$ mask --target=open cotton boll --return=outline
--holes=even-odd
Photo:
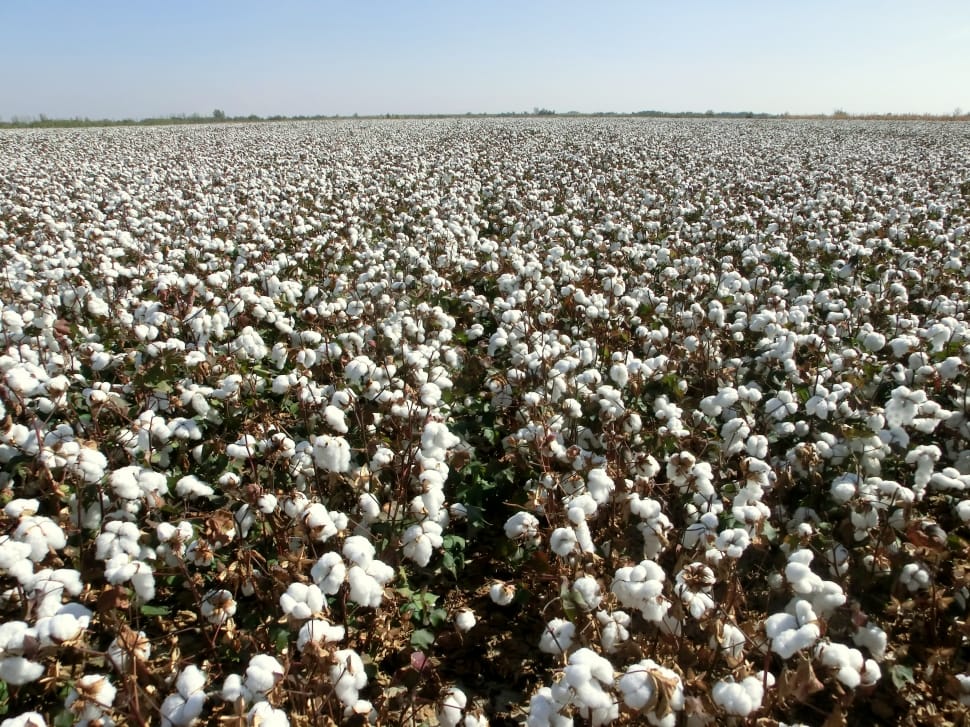
[[[50,552],[63,549],[67,543],[67,538],[60,526],[48,517],[37,515],[32,515],[21,518],[16,528],[12,534],[12,538],[30,546],[29,559],[37,564],[44,559]]]
[[[728,714],[742,717],[746,717],[761,708],[764,695],[764,682],[767,677],[769,686],[775,682],[773,677],[762,672],[757,675],[748,676],[739,682],[724,680],[716,682],[712,690],[712,697],[715,703]]]
[[[594,577],[586,576],[582,576],[575,581],[571,588],[571,594],[574,602],[582,611],[593,611],[598,607],[602,600],[602,593],[599,584]]]
[[[402,536],[403,552],[404,556],[422,567],[428,566],[434,548],[441,547],[443,542],[441,525],[430,520],[426,520],[421,523],[408,528]]]
[[[327,619],[319,618],[306,622],[300,629],[298,634],[297,645],[298,650],[302,651],[308,643],[320,644],[325,643],[335,643],[343,640],[345,635],[345,631],[344,627],[331,624]]]
[[[573,727],[574,723],[573,716],[561,713],[566,707],[570,697],[569,690],[565,687],[554,690],[549,687],[541,687],[530,699],[528,714],[526,723],[527,727]]]
[[[7,656],[0,659],[0,680],[14,686],[21,686],[38,680],[45,673],[45,666],[29,660],[21,656]]]
[[[344,558],[354,564],[365,568],[373,559],[376,551],[372,543],[364,536],[355,535],[347,538],[344,543],[342,551]]]
[[[316,584],[325,595],[333,595],[337,593],[347,576],[347,568],[339,553],[332,551],[321,556],[311,569],[311,576]]]
[[[575,632],[575,625],[572,623],[563,619],[556,618],[547,623],[539,642],[539,649],[545,653],[558,654],[567,652],[571,647],[573,643]]]
[[[301,515],[305,529],[311,540],[318,542],[325,542],[338,533],[339,530],[330,513],[322,503],[312,503],[305,509]]]
[[[206,695],[204,690],[207,678],[204,672],[193,664],[182,670],[176,680],[176,693],[168,696],[163,702],[160,710],[162,719],[162,726],[171,725],[175,727],[185,727],[193,724],[200,714],[204,706]]]
[[[108,709],[113,705],[116,695],[116,689],[111,683],[106,676],[98,674],[85,675],[77,680],[65,700],[65,706],[72,711],[77,722],[91,722],[102,718],[104,711]],[[75,703],[79,703],[80,709],[75,707]]]
[[[224,624],[236,614],[237,604],[230,591],[223,589],[217,589],[208,592],[204,595],[200,609],[201,615],[211,624],[220,625]]]
[[[645,659],[628,667],[618,683],[624,703],[632,709],[643,713],[649,723],[657,727],[673,727],[677,722],[677,713],[683,710],[685,705],[682,679],[676,672],[660,665],[651,659]],[[665,706],[669,711],[663,714],[658,714],[653,707],[658,705],[657,695],[658,689],[662,689],[667,696]]]
[[[604,468],[593,468],[587,475],[587,489],[592,498],[598,505],[603,504],[609,501],[611,495],[615,488],[615,483]]]
[[[209,485],[203,482],[193,475],[188,475],[181,478],[177,481],[175,491],[178,496],[184,498],[211,498],[214,494],[214,489]]]
[[[47,727],[47,724],[43,716],[36,712],[31,711],[22,713],[14,717],[5,719],[0,723],[0,727]]]
[[[351,452],[349,443],[342,437],[335,437],[328,435],[323,435],[315,438],[313,442],[313,457],[317,466],[326,472],[340,473],[349,471],[351,464]]]
[[[329,405],[325,407],[323,414],[324,419],[328,427],[339,434],[345,434],[349,431],[344,411],[333,405]]]
[[[297,582],[290,584],[286,591],[280,597],[280,605],[285,615],[296,621],[306,620],[324,612],[326,608],[326,602],[324,594],[318,586],[314,584],[309,585]]]
[[[550,536],[550,549],[557,555],[564,558],[567,557],[575,551],[577,546],[577,537],[575,532],[572,528],[566,527],[561,527],[555,529]]]
[[[333,654],[334,664],[330,667],[329,676],[334,688],[334,692],[340,701],[345,707],[352,708],[358,700],[359,691],[367,685],[367,678],[363,663],[357,652],[351,649],[342,649]]]
[[[497,605],[504,606],[511,604],[514,599],[516,592],[515,586],[501,581],[495,581],[490,585],[489,592],[490,599]]]
[[[122,674],[129,674],[132,670],[132,658],[138,661],[146,661],[151,655],[151,644],[144,632],[135,632],[125,628],[111,643],[106,652],[106,657],[116,671]]]
[[[439,724],[443,727],[457,727],[463,723],[464,711],[467,704],[467,697],[462,690],[456,687],[450,687],[446,693],[437,712]]]
[[[284,710],[275,708],[268,702],[263,701],[257,703],[251,708],[247,714],[247,723],[253,727],[289,727],[290,722],[286,713]]]
[[[283,678],[285,671],[279,661],[270,655],[262,654],[252,656],[247,668],[243,684],[252,693],[258,695],[264,695],[273,689],[278,682]]]
[[[529,512],[524,511],[520,511],[511,516],[506,522],[504,526],[504,530],[507,538],[514,540],[518,540],[533,539],[538,537],[538,529],[540,524],[537,518]]]
[[[797,600],[794,605],[794,613],[778,613],[770,615],[764,622],[765,634],[771,642],[771,650],[784,659],[788,659],[796,653],[810,647],[817,641],[821,634],[817,621],[817,617],[810,603],[804,600]]]
[[[573,701],[582,717],[589,719],[591,724],[598,727],[619,718],[619,706],[609,690],[613,681],[613,668],[609,661],[587,648],[582,648],[571,655],[563,674],[565,683],[570,687],[573,693]]]
[[[662,568],[656,562],[645,560],[636,566],[625,566],[615,572],[611,590],[624,607],[638,609],[646,620],[660,624],[671,604],[663,595],[663,584],[666,576]]]

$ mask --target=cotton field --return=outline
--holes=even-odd
[[[632,120],[619,118],[328,122],[0,133],[0,466],[0,707],[7,725],[493,725],[956,724],[970,722],[970,324],[970,125],[959,123]]]

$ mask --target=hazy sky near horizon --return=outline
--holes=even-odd
[[[0,0],[0,116],[131,118],[224,111],[229,115],[275,115],[503,112],[546,108],[562,111],[732,111],[829,113],[838,108],[854,113],[947,113],[970,110],[970,0],[803,0],[603,1],[540,0],[315,2],[311,0],[168,0],[162,3],[133,0]]]

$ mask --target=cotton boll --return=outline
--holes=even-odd
[[[46,671],[43,665],[33,662],[21,656],[8,656],[0,659],[0,679],[11,685],[19,686],[38,680]]]
[[[467,702],[467,697],[461,690],[456,687],[452,687],[447,691],[438,711],[438,716],[439,724],[443,727],[457,727],[462,724],[462,720]]]
[[[321,556],[311,569],[311,576],[316,584],[325,595],[335,595],[339,590],[347,575],[346,565],[338,553],[331,551]]]
[[[47,727],[47,724],[42,715],[36,712],[31,711],[22,713],[15,717],[5,719],[0,725],[0,727]]]
[[[265,694],[272,690],[283,677],[285,672],[280,662],[270,655],[258,654],[251,658],[245,674],[244,686],[255,694]]]
[[[364,607],[376,608],[380,606],[383,598],[383,587],[378,581],[367,573],[364,568],[354,565],[348,570],[348,579],[350,587],[349,596],[350,600]]]
[[[545,653],[556,654],[564,653],[570,649],[573,643],[575,632],[575,625],[568,621],[556,618],[548,622],[540,639],[539,645],[539,649]]]
[[[764,694],[763,676],[748,676],[740,682],[726,681],[720,681],[715,684],[712,690],[712,697],[715,703],[728,714],[742,717],[746,717],[761,708]]]
[[[403,555],[423,567],[428,565],[434,548],[441,547],[443,542],[441,525],[429,520],[425,520],[420,524],[409,527],[402,536]]]
[[[514,585],[509,584],[499,581],[492,583],[489,589],[489,594],[491,599],[496,605],[505,606],[511,604],[515,597],[516,589]]]
[[[280,605],[285,615],[296,621],[306,620],[326,611],[326,603],[324,595],[319,587],[314,584],[309,585],[297,582],[290,584],[286,591],[280,597]]]
[[[177,480],[175,491],[178,496],[184,498],[210,498],[214,496],[214,490],[210,485],[206,484],[193,475],[188,475]]]
[[[631,623],[630,615],[623,611],[618,610],[611,613],[604,611],[597,611],[596,617],[601,627],[601,643],[606,653],[614,653],[619,649],[621,644],[628,640],[630,636],[629,628]]]
[[[366,567],[373,559],[376,552],[372,543],[365,536],[349,536],[345,541],[342,552],[344,557],[351,562],[362,567]]]
[[[350,470],[351,454],[349,443],[342,437],[334,437],[327,435],[316,437],[313,446],[313,454],[316,465],[326,472],[346,472]]]
[[[602,593],[598,582],[593,578],[589,576],[584,576],[577,579],[573,584],[571,590],[571,594],[574,602],[582,611],[594,611],[599,605],[602,600]]]
[[[333,625],[326,619],[319,618],[307,622],[301,628],[298,635],[297,644],[298,650],[303,651],[308,643],[320,644],[327,643],[335,643],[343,640],[345,634],[345,630],[343,626],[337,626]]]
[[[589,493],[597,504],[603,504],[609,501],[610,496],[615,488],[615,483],[604,468],[594,468],[587,474],[587,488]]]
[[[359,690],[364,688],[367,683],[367,678],[363,663],[359,655],[351,649],[344,649],[334,653],[333,657],[334,663],[330,668],[329,675],[334,688],[334,692],[345,707],[352,707],[357,702]]]
[[[290,723],[287,715],[284,710],[275,708],[268,702],[257,702],[247,713],[247,723],[253,727],[289,727]]]
[[[539,520],[529,512],[521,511],[516,513],[507,520],[504,527],[505,534],[509,539],[516,540],[532,539],[538,536]]]
[[[555,554],[561,557],[567,557],[576,550],[577,542],[577,538],[573,529],[568,527],[561,527],[554,530],[550,537],[550,547]],[[968,500],[968,505],[970,505],[970,500]]]
[[[458,611],[455,615],[454,620],[456,628],[461,632],[466,632],[472,629],[477,622],[474,611],[467,608],[465,608]]]

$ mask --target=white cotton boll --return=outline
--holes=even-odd
[[[13,686],[20,686],[38,680],[45,672],[44,666],[20,656],[8,656],[0,659],[0,680],[4,681]]]
[[[43,716],[36,712],[31,711],[22,713],[20,715],[6,719],[0,722],[0,727],[47,727],[47,724]]]
[[[346,565],[338,553],[331,551],[321,556],[311,569],[311,576],[316,584],[325,595],[333,595],[338,592],[347,575]]]
[[[383,587],[360,566],[354,565],[348,570],[349,594],[350,600],[364,607],[376,608],[380,606],[383,596]]]
[[[932,579],[930,573],[922,563],[906,563],[900,571],[899,581],[911,592],[927,589],[931,585]]]
[[[263,701],[257,703],[251,708],[247,714],[247,723],[253,727],[289,727],[290,723],[287,715],[284,710],[275,708],[268,702]]]
[[[550,546],[553,552],[561,557],[567,557],[576,550],[577,540],[576,534],[572,528],[565,527],[555,528],[550,537]]]
[[[258,654],[251,658],[246,671],[244,686],[255,694],[265,694],[272,690],[283,677],[285,672],[279,661],[270,655]]]
[[[350,470],[351,462],[351,453],[349,443],[342,437],[334,437],[327,435],[323,435],[316,438],[313,445],[313,454],[316,465],[327,472],[346,472]]]
[[[347,434],[348,428],[344,411],[332,405],[328,405],[323,412],[324,418],[328,426],[334,431],[340,434]]]
[[[367,678],[363,663],[359,655],[351,649],[344,649],[334,653],[333,657],[335,664],[331,666],[329,674],[330,680],[334,687],[334,691],[338,698],[345,707],[352,707],[357,702],[359,690],[364,688],[367,683]]]
[[[443,542],[441,525],[429,520],[425,520],[421,524],[413,525],[406,530],[402,537],[403,548],[402,549],[403,555],[423,567],[428,565],[434,548],[441,547]]]
[[[539,645],[539,649],[545,653],[556,654],[564,653],[570,649],[573,643],[575,632],[575,625],[568,621],[556,618],[548,622],[540,639]]]
[[[150,657],[151,645],[144,632],[127,631],[113,640],[106,652],[107,659],[120,674],[129,674],[132,670],[132,657],[138,661],[145,661]]]
[[[338,529],[326,507],[320,503],[311,503],[303,512],[301,516],[303,521],[304,526],[311,540],[318,542],[325,542],[338,533]]]
[[[223,589],[217,589],[208,592],[204,595],[200,609],[201,615],[211,624],[220,625],[224,624],[236,614],[237,604],[230,591]]]
[[[658,680],[673,686],[669,691],[669,700],[667,706],[674,712],[679,712],[684,708],[683,686],[679,676],[671,670],[658,664],[651,659],[645,659],[628,667],[618,683],[625,704],[633,710],[640,711],[655,703]],[[663,716],[651,711],[646,715],[649,722],[656,725]]]
[[[260,512],[264,514],[269,514],[274,513],[278,505],[278,500],[276,496],[270,493],[263,493],[257,501],[257,507]]]
[[[516,589],[514,585],[495,580],[491,585],[489,589],[489,595],[492,601],[497,605],[506,606],[512,603],[516,593]]]
[[[886,338],[882,333],[874,332],[869,332],[863,337],[862,344],[869,352],[876,352],[881,350],[886,344]]]
[[[36,514],[40,508],[40,504],[38,500],[34,498],[16,498],[7,503],[4,509],[5,514],[12,519],[18,519],[22,516],[28,516]]]
[[[602,600],[602,593],[598,582],[592,577],[588,576],[584,576],[577,579],[573,584],[571,590],[573,601],[581,610],[589,612],[594,610],[598,607]]]
[[[107,709],[113,705],[117,691],[105,675],[98,674],[90,674],[82,677],[78,680],[65,701],[65,706],[69,708],[81,695],[89,705],[101,708],[96,710],[99,717],[101,709]]]
[[[287,589],[280,597],[280,605],[285,615],[297,621],[309,619],[322,612],[326,609],[326,603],[324,595],[319,587],[313,584],[309,585],[301,583],[291,583]]]
[[[527,727],[573,727],[574,723],[572,716],[562,714],[561,712],[566,706],[568,699],[568,690],[557,690],[556,694],[549,687],[542,687],[531,697],[526,723]],[[563,691],[567,694],[559,695]]]
[[[596,615],[601,627],[601,643],[606,653],[614,653],[619,649],[621,644],[627,641],[630,636],[629,628],[631,623],[630,614],[619,610],[611,613],[604,611],[598,611]]]
[[[771,614],[764,622],[765,633],[771,642],[771,649],[784,659],[788,659],[796,653],[813,645],[820,636],[820,630],[817,624],[817,617],[808,602],[801,600],[795,603],[796,614],[784,613]]]
[[[594,468],[587,474],[587,488],[589,493],[597,504],[603,504],[609,501],[611,495],[615,488],[615,483],[604,468]]]
[[[511,516],[506,522],[504,526],[504,530],[507,538],[514,540],[532,538],[537,537],[538,533],[539,521],[535,516],[528,512],[524,511],[520,511]]]
[[[186,697],[202,692],[205,688],[207,677],[205,673],[195,665],[191,665],[183,669],[176,680],[176,688],[179,694]]]
[[[868,623],[863,626],[859,627],[853,635],[853,641],[855,645],[868,649],[869,653],[876,659],[881,661],[885,656],[888,643],[888,636],[886,632],[874,623]]]
[[[242,677],[238,674],[230,674],[225,679],[219,696],[225,701],[233,703],[240,699],[245,703],[251,702],[255,695],[244,685]]]
[[[764,697],[764,686],[761,678],[754,676],[749,676],[739,682],[727,681],[718,681],[710,692],[715,704],[729,714],[741,717],[745,717],[761,708],[761,702]]]
[[[472,629],[476,625],[477,621],[474,611],[468,608],[462,608],[454,615],[454,622],[457,629],[461,632],[466,632]]]
[[[187,727],[195,723],[204,708],[205,693],[197,693],[185,698],[180,694],[172,694],[165,698],[160,708],[161,720],[162,727]]]
[[[193,475],[188,475],[177,480],[175,491],[178,496],[184,498],[211,498],[214,494],[214,490],[210,485],[206,484]]]
[[[357,535],[346,538],[342,551],[344,558],[357,565],[365,568],[374,558],[376,552],[374,546],[366,537]]]
[[[439,724],[443,727],[457,727],[462,724],[464,714],[464,710],[467,704],[467,697],[461,690],[456,687],[451,687],[446,693],[442,701],[438,714]]]
[[[618,387],[623,388],[626,386],[629,380],[629,368],[624,364],[616,363],[611,366],[609,373],[609,377]]]
[[[297,648],[302,652],[308,643],[322,644],[323,643],[335,643],[343,640],[345,636],[345,630],[343,626],[332,625],[327,619],[314,619],[304,624],[299,631],[297,642]]]
[[[29,557],[35,564],[41,561],[52,551],[60,550],[67,545],[67,538],[60,526],[52,520],[44,516],[33,515],[22,518],[11,536],[15,539],[29,545],[31,549]]]

